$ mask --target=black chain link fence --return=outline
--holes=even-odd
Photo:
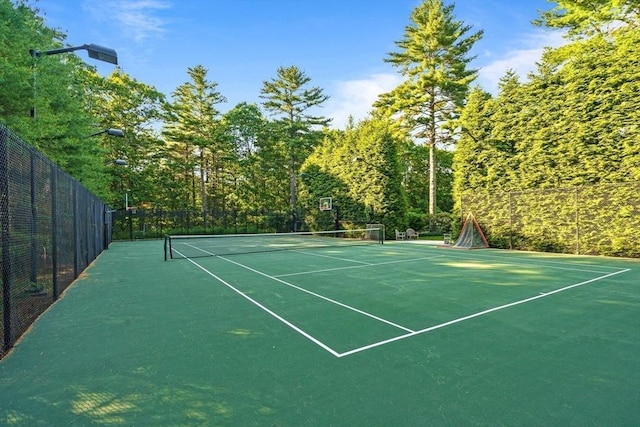
[[[160,238],[168,234],[236,234],[259,233],[280,233],[294,231],[324,230],[343,229],[364,229],[368,221],[367,218],[336,218],[337,211],[321,212],[317,211],[307,214],[300,208],[293,225],[294,218],[290,211],[258,211],[224,210],[208,212],[205,221],[202,212],[195,210],[174,210],[170,211],[157,209],[123,209],[113,213],[113,240],[132,240],[150,238]]]
[[[632,257],[640,257],[640,241],[639,237],[640,223],[640,182],[627,182],[580,187],[549,189],[517,192],[467,193],[460,198],[461,214],[473,213],[486,234],[491,247],[580,254]]]
[[[44,312],[78,276],[109,245],[111,232],[111,219],[108,207],[68,174],[59,168],[35,148],[23,141],[4,126],[0,124],[0,221],[2,240],[0,251],[1,289],[2,303],[0,307],[1,326],[0,331],[0,358],[4,355],[40,314]]]
[[[126,210],[119,210],[113,214],[113,240],[131,240],[163,237],[167,234],[235,234],[258,233],[279,233],[292,231],[292,215],[288,212],[222,211],[208,213],[205,221],[201,212],[194,210],[132,209]],[[300,229],[300,222],[295,226]]]

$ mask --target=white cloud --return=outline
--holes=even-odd
[[[380,94],[390,91],[400,84],[402,78],[398,74],[386,73],[377,73],[365,78],[357,80],[339,81],[335,82],[331,97],[325,105],[323,113],[324,116],[333,118],[332,127],[341,129],[345,128],[348,121],[349,116],[352,116],[356,122],[366,117],[372,109],[372,105],[377,99]]]
[[[111,0],[107,1],[85,0],[83,5],[86,10],[90,12],[95,19],[103,21],[107,19],[117,21],[123,34],[132,39],[138,44],[148,38],[157,37],[161,35],[165,30],[164,28],[166,24],[165,20],[157,16],[157,11],[165,9],[171,8],[171,3],[163,0]]]
[[[536,63],[540,61],[543,51],[545,47],[557,47],[566,43],[560,32],[553,32],[538,30],[527,34],[510,44],[514,47],[502,54],[489,51],[483,52],[483,57],[487,62],[479,67],[478,83],[486,90],[492,93],[496,93],[499,80],[503,77],[508,69],[512,69],[521,77],[521,81],[525,80],[528,74],[536,69]],[[402,76],[395,73],[377,73],[358,80],[335,81],[332,90],[327,92],[332,96],[326,103],[322,112],[323,117],[333,117],[332,128],[344,129],[351,115],[356,122],[366,117],[372,109],[372,105],[377,99],[380,94],[391,91],[402,82]]]
[[[536,63],[540,61],[543,51],[545,47],[557,47],[566,43],[566,41],[559,32],[537,31],[528,34],[523,38],[514,43],[519,46],[508,51],[500,55],[489,53],[485,56],[494,59],[479,68],[478,83],[487,91],[496,94],[497,92],[499,80],[505,75],[506,71],[510,69],[516,72],[522,81],[526,80],[527,75],[536,69]]]

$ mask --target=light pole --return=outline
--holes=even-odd
[[[33,78],[33,98],[34,104],[31,109],[30,113],[31,117],[35,119],[36,115],[35,101],[36,97],[36,73],[35,60],[40,57],[65,53],[72,52],[79,50],[86,50],[90,58],[118,65],[118,59],[116,51],[113,49],[93,44],[83,44],[85,45],[42,51],[32,49],[28,50],[33,59],[34,57]]]

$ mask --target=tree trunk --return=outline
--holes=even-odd
[[[291,228],[292,231],[297,231],[297,198],[295,162],[293,153],[290,157],[289,171],[290,185],[290,199],[292,212],[291,213],[291,219],[292,223]]]
[[[435,144],[430,144],[429,149],[429,214],[434,216],[436,209],[436,173]]]
[[[206,190],[206,159],[204,154],[204,150],[201,150],[201,163],[200,167],[201,183],[201,199],[202,205],[201,210],[203,222],[203,226],[206,231],[207,227],[207,206],[208,206]]]

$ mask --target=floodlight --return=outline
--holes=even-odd
[[[97,136],[102,134],[106,134],[110,136],[120,137],[124,137],[124,131],[117,129],[113,128],[109,128],[93,134],[87,136],[86,138]]]
[[[87,50],[89,57],[95,59],[117,65],[118,64],[118,60],[116,51],[112,49],[94,44],[85,44],[80,46],[56,49],[45,51],[38,51],[33,49],[29,50],[32,57],[38,57],[58,54],[76,51],[79,50]]]

